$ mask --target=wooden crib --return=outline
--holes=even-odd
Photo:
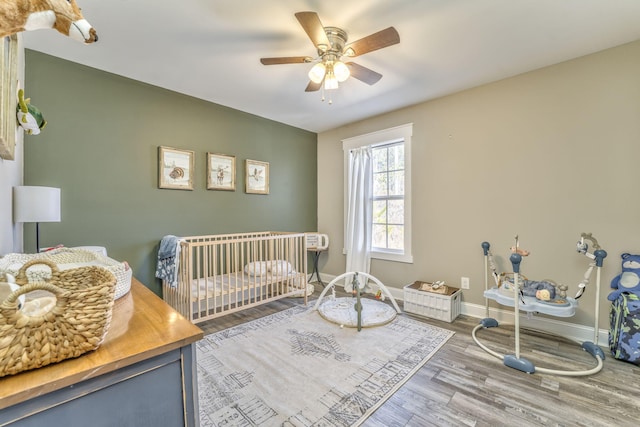
[[[164,279],[162,283],[164,300],[194,324],[286,297],[301,296],[307,304],[307,253],[304,233],[266,232],[184,237],[180,239],[180,248],[177,286],[172,286]]]

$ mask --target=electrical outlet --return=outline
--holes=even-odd
[[[461,277],[461,289],[469,289],[470,283],[469,278],[467,277]]]

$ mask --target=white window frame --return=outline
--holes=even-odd
[[[405,166],[404,222],[404,250],[401,254],[396,251],[388,251],[377,249],[372,249],[371,255],[372,259],[377,259],[400,262],[413,263],[412,248],[412,244],[411,185],[412,178],[411,169],[411,142],[413,131],[413,122],[403,125],[342,140],[344,161],[344,214],[343,218],[344,230],[344,235],[346,240],[346,222],[348,206],[348,183],[346,179],[348,175],[349,165],[349,154],[351,150],[362,147],[369,146],[374,147],[399,142],[404,142]],[[344,249],[342,253],[347,253]]]

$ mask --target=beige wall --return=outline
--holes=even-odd
[[[462,276],[470,277],[471,289],[464,292],[464,302],[483,305],[484,275],[481,241],[489,240],[501,271],[510,270],[509,249],[516,234],[520,236],[521,246],[532,252],[522,263],[522,273],[532,279],[552,279],[568,285],[573,296],[588,264],[587,258],[576,253],[575,246],[581,232],[592,232],[609,255],[605,261],[602,278],[600,326],[607,328],[609,282],[620,270],[620,253],[640,253],[640,203],[635,186],[639,181],[636,166],[640,160],[640,41],[376,117],[320,134],[318,140],[318,225],[321,232],[329,233],[332,245],[321,263],[322,272],[336,275],[345,271],[345,257],[342,253],[343,231],[343,172],[341,139],[413,122],[413,265],[373,260],[371,272],[389,286],[399,288],[416,280],[443,280],[458,287]],[[595,275],[571,322],[593,326]]]

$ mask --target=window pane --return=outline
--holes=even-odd
[[[387,220],[387,202],[384,200],[380,201],[373,201],[373,223],[378,224],[386,224]]]
[[[404,144],[399,144],[401,145],[396,145],[388,149],[389,164],[388,166],[389,170],[399,170],[404,169]]]
[[[389,239],[388,248],[391,249],[404,250],[404,226],[394,225],[389,225]]]
[[[397,224],[404,225],[404,200],[392,200],[388,202],[388,222],[391,224]]]
[[[395,196],[400,195],[404,195],[404,171],[399,171],[395,172],[388,173],[389,187],[389,195],[393,195]]]
[[[393,249],[402,251],[404,247],[404,199],[396,200],[398,196],[403,197],[405,188],[404,159],[404,143],[378,147],[373,149],[374,172],[373,183],[374,196],[377,200],[373,201],[373,233],[372,246],[381,249]]]
[[[372,149],[373,159],[373,172],[387,171],[387,149],[384,148],[380,149]]]
[[[375,224],[377,225],[373,225],[373,229],[372,244],[373,247],[382,248],[387,248],[386,237],[386,232],[387,228],[386,225],[379,225]]]
[[[388,182],[387,184],[388,176],[386,173],[376,173],[373,177],[373,193],[374,197],[383,197],[388,195]]]

